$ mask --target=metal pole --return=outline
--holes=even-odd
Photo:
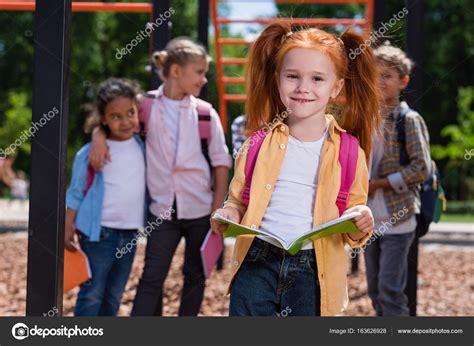
[[[152,52],[160,50],[163,50],[170,39],[170,32],[171,22],[172,18],[167,19],[164,17],[165,12],[169,11],[170,7],[170,0],[153,0],[153,11],[152,20],[154,23],[158,23],[160,19],[164,22],[156,28],[153,32],[152,37]],[[151,88],[154,89],[158,88],[161,83],[161,81],[158,76],[154,65],[152,64],[151,84]],[[162,20],[165,18],[166,20]]]
[[[408,13],[406,19],[406,51],[408,55],[415,63],[414,69],[411,74],[410,82],[406,90],[407,91],[404,96],[410,107],[421,113],[422,109],[423,81],[423,43],[424,37],[423,33],[424,15],[424,0],[412,1],[406,0],[405,5],[408,10]]]
[[[31,171],[31,182],[28,247],[26,314],[30,316],[41,316],[51,310],[62,315],[65,201],[67,146],[69,75],[69,59],[71,12],[71,0],[38,0],[36,4],[35,21],[35,40],[33,90],[32,126]]]
[[[423,81],[423,72],[422,68],[423,58],[423,44],[424,0],[412,1],[405,0],[405,5],[408,10],[406,21],[406,50],[409,57],[415,62],[415,66],[411,76],[410,82],[408,86],[407,91],[404,96],[410,107],[421,113],[422,109]],[[416,316],[417,302],[417,281],[418,259],[418,238],[416,238],[411,246],[408,257],[408,277],[405,292],[408,298],[408,304],[411,316]]]
[[[376,0],[374,1],[373,24],[373,30],[376,31],[379,29],[385,17],[384,16],[385,5],[383,0]]]
[[[209,48],[208,39],[209,17],[209,11],[210,7],[209,4],[209,0],[199,0],[198,17],[198,41],[203,44],[207,51]],[[208,87],[206,84],[202,89],[200,96],[200,98],[207,100],[208,95]]]

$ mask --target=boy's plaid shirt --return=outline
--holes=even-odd
[[[378,168],[378,175],[382,178],[388,178],[392,187],[391,189],[384,189],[384,198],[389,214],[397,214],[405,207],[410,211],[401,217],[405,219],[414,213],[419,213],[419,186],[428,178],[431,166],[431,162],[429,144],[429,135],[427,127],[422,117],[415,111],[411,111],[406,114],[405,123],[406,148],[409,158],[409,164],[405,166],[400,166],[400,146],[398,142],[398,132],[396,126],[396,122],[400,114],[401,109],[409,108],[406,102],[401,102],[397,109],[389,114],[385,120],[383,132],[384,138],[384,153]]]

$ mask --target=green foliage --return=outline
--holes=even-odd
[[[31,126],[31,109],[27,104],[28,99],[26,93],[22,92],[15,92],[11,91],[8,96],[8,100],[9,108],[6,112],[6,116],[0,128],[0,148],[5,149],[9,147],[16,149],[13,155],[16,156],[21,153],[29,155],[31,150],[29,141],[24,142],[19,147],[15,144],[15,140],[19,144],[20,135]]]
[[[448,201],[446,207],[446,214],[461,214],[474,215],[474,200],[467,200],[465,201]]]
[[[16,168],[28,172],[29,170],[29,158],[31,150],[30,141],[26,136],[22,136],[23,132],[31,127],[31,108],[28,102],[28,96],[26,92],[11,91],[8,95],[6,105],[7,109],[5,113],[4,121],[0,125],[0,148],[3,150],[10,149],[15,151],[12,155],[15,159],[15,164]]]
[[[431,151],[434,158],[438,160],[446,160],[445,173],[452,179],[446,179],[443,183],[449,186],[453,185],[453,176],[457,178],[455,182],[458,188],[452,187],[451,195],[457,199],[473,198],[474,194],[474,163],[474,87],[468,87],[464,88],[459,88],[459,92],[457,101],[458,109],[457,124],[448,125],[442,129],[441,136],[450,140],[444,145],[432,145]]]
[[[437,159],[444,159],[446,158],[460,166],[468,166],[473,164],[474,160],[474,87],[468,87],[464,88],[459,88],[458,101],[458,111],[457,124],[449,125],[443,128],[440,135],[450,139],[447,145],[434,145],[432,148],[432,154]],[[473,160],[471,162],[471,155]]]

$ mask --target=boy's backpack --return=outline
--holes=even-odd
[[[441,214],[441,210],[445,210],[445,204],[446,202],[443,188],[440,183],[441,179],[439,171],[436,166],[435,161],[431,159],[431,166],[428,178],[422,183],[419,189],[420,199],[421,205],[420,210],[420,214],[416,214],[417,223],[416,234],[419,238],[423,236],[429,231],[430,222],[438,222]],[[407,108],[403,108],[400,113],[396,123],[396,126],[398,134],[398,142],[400,146],[400,165],[405,166],[409,164],[409,158],[406,146],[406,136],[405,127],[406,115],[410,112],[414,112],[414,110]]]
[[[339,192],[337,197],[336,204],[338,208],[340,217],[344,212],[347,205],[350,189],[355,177],[356,170],[358,159],[358,140],[353,136],[345,132],[341,132],[341,140],[339,154],[339,160],[341,167],[341,183]],[[246,180],[244,189],[242,193],[242,197],[245,205],[248,207],[250,196],[250,189],[254,170],[258,154],[266,134],[262,129],[252,134],[253,141],[251,140],[254,144],[249,147],[245,167],[245,176]]]

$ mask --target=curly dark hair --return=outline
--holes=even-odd
[[[87,133],[91,133],[96,127],[101,127],[106,133],[108,137],[110,131],[107,126],[103,125],[102,122],[107,104],[119,97],[124,97],[132,99],[136,104],[137,100],[137,97],[140,91],[139,84],[135,81],[119,78],[109,78],[101,83],[98,88],[94,105],[90,115],[86,120],[84,127],[84,131]]]

